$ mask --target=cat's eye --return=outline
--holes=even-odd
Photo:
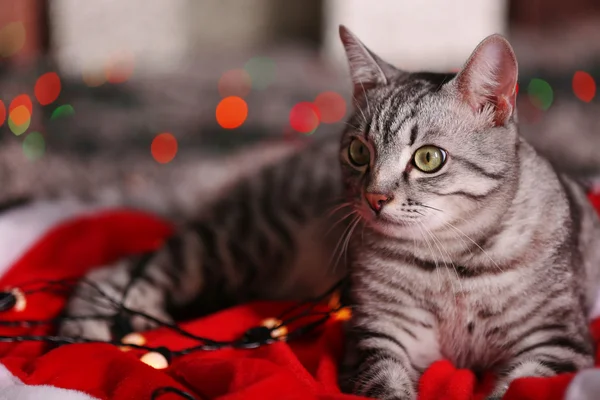
[[[423,172],[428,173],[433,173],[438,171],[445,163],[447,154],[444,150],[438,147],[430,145],[426,145],[416,150],[414,154],[413,159],[414,166]]]
[[[368,148],[362,141],[358,139],[353,139],[348,148],[348,155],[349,159],[354,165],[359,166],[363,166],[369,163],[370,159],[370,153]]]

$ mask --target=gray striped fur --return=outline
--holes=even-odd
[[[490,398],[500,398],[512,380],[524,376],[547,376],[593,365],[593,347],[585,318],[600,287],[600,224],[580,185],[559,174],[519,136],[510,98],[497,95],[516,77],[516,62],[507,42],[496,35],[479,47],[459,75],[402,72],[388,65],[363,46],[351,33],[342,28],[341,35],[349,57],[357,105],[340,140],[323,139],[244,180],[179,231],[154,257],[125,300],[127,305],[163,319],[192,317],[254,299],[300,299],[321,293],[346,273],[350,273],[353,316],[348,327],[347,350],[341,366],[341,385],[345,391],[385,399],[415,399],[419,376],[434,361],[445,358],[462,368],[497,371],[501,378]],[[119,301],[136,260],[127,260],[92,272],[88,277]],[[432,174],[421,173],[410,162],[415,150],[428,143],[445,148],[449,157],[443,168]],[[109,311],[103,304],[88,302],[94,291],[81,284],[70,301],[66,313],[77,316]],[[83,320],[63,323],[60,333],[106,339],[111,335],[108,324]],[[357,137],[369,145],[372,160],[368,166],[357,168],[348,161],[348,144]],[[391,194],[394,198],[376,215],[364,201],[364,191]],[[147,322],[133,319],[134,330],[152,328]]]

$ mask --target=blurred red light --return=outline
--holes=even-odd
[[[46,73],[39,77],[35,85],[34,90],[35,96],[40,104],[44,106],[50,104],[55,101],[58,97],[60,93],[61,89],[61,82],[59,77],[55,72]]]
[[[596,84],[593,77],[589,73],[582,71],[576,71],[573,77],[572,85],[574,93],[578,99],[585,102],[589,102],[595,97],[596,91]]]
[[[289,119],[291,127],[295,130],[302,133],[309,133],[314,131],[319,126],[319,116],[317,107],[313,103],[307,102],[302,102],[295,105],[290,112]]]

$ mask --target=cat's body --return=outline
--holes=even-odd
[[[341,35],[349,57],[357,108],[339,142],[327,138],[261,171],[254,179],[242,182],[195,221],[184,227],[157,253],[127,296],[126,305],[165,319],[191,309],[197,314],[258,298],[303,298],[320,293],[350,271],[352,315],[341,384],[348,391],[390,399],[414,399],[419,376],[430,363],[445,357],[460,367],[493,370],[501,375],[493,396],[502,396],[509,382],[520,376],[541,376],[580,369],[593,364],[593,350],[585,318],[600,284],[600,224],[581,187],[558,173],[518,135],[514,113],[516,62],[507,41],[496,36],[480,45],[459,75],[411,74],[394,69],[371,53],[351,34],[342,28]],[[89,278],[119,299],[135,265],[129,261],[90,273]],[[72,321],[62,324],[61,333],[107,339],[111,335],[105,322]],[[72,316],[100,312],[99,305],[83,300],[91,290],[81,285],[66,310]],[[132,320],[135,330],[149,328],[142,320]]]

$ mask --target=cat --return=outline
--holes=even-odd
[[[600,223],[581,186],[557,171],[518,134],[515,104],[518,62],[508,41],[500,35],[492,35],[479,44],[458,74],[409,73],[384,62],[343,25],[339,33],[347,54],[356,105],[340,138],[322,138],[243,181],[190,222],[185,224],[152,256],[145,270],[128,290],[124,304],[166,321],[208,313],[253,299],[301,299],[321,293],[347,274],[351,280],[349,300],[352,311],[340,376],[343,391],[384,399],[415,399],[419,376],[433,362],[445,357],[458,367],[497,372],[499,380],[489,398],[500,398],[514,379],[525,376],[549,376],[593,366],[594,349],[585,317],[600,286]],[[120,301],[137,263],[138,256],[90,272],[86,279]],[[58,334],[106,340],[113,335],[109,322],[82,319],[63,321]],[[78,285],[65,310],[68,316],[109,313],[102,303],[88,300],[97,293],[85,283]],[[136,331],[152,328],[152,323],[136,316],[129,322]]]

